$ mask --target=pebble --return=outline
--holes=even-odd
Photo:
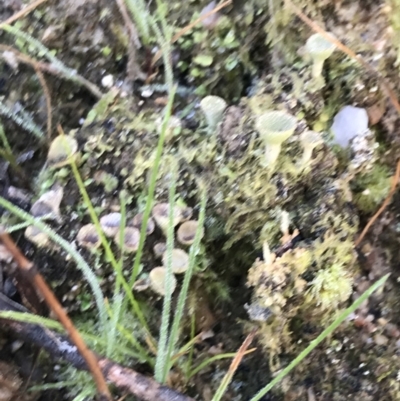
[[[368,115],[366,109],[352,106],[345,106],[335,115],[331,130],[334,136],[334,142],[343,148],[347,147],[352,139],[368,130]]]

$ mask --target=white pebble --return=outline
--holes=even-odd
[[[351,140],[357,136],[367,131],[368,127],[368,115],[366,110],[362,108],[351,106],[345,106],[338,112],[334,118],[333,124],[331,128],[332,132],[334,136],[334,142],[344,148],[348,146]]]

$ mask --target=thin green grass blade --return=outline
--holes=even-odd
[[[96,276],[90,267],[75,248],[67,241],[57,234],[54,230],[44,223],[29,214],[0,196],[0,205],[11,213],[22,219],[23,221],[28,222],[47,234],[49,238],[66,251],[68,255],[75,260],[77,266],[82,272],[85,278],[88,282],[90,286],[95,299],[103,332],[106,336],[108,329],[108,325],[107,314],[104,302],[104,298],[98,280]]]
[[[32,119],[28,118],[26,112],[23,116],[16,113],[6,105],[0,101],[0,114],[1,114],[11,119],[20,126],[27,131],[35,135],[38,139],[43,140],[44,136],[45,136],[43,132],[39,126],[34,123]]]
[[[7,137],[4,130],[3,124],[0,123],[0,138],[3,144],[5,151],[11,155],[13,154],[12,150]]]
[[[169,120],[171,116],[176,88],[175,86],[169,95],[168,103],[165,109],[165,112],[158,141],[155,158],[150,178],[148,193],[140,232],[140,240],[133,267],[131,276],[129,282],[129,287],[132,288],[135,282],[139,272],[139,269],[143,252],[143,248],[146,236],[147,225],[154,201],[155,188],[162,154],[164,146],[165,136],[167,129]]]
[[[31,324],[41,325],[49,329],[54,330],[60,332],[65,332],[64,327],[57,321],[27,312],[5,311],[0,311],[0,318],[13,320]],[[107,348],[107,340],[93,334],[88,333],[83,331],[79,331],[85,342],[95,344],[100,344],[103,348]],[[118,353],[124,357],[129,356],[138,360],[146,360],[140,352],[135,352],[120,344],[119,343],[118,349]]]
[[[116,339],[117,335],[117,325],[119,320],[121,309],[123,299],[122,294],[116,294],[113,300],[112,307],[113,311],[112,312],[112,317],[110,321],[110,326],[109,330],[107,347],[106,352],[106,356],[109,358],[113,354],[114,348],[118,346]]]
[[[101,227],[99,219],[93,206],[75,162],[74,161],[71,165],[74,176],[85,204],[88,209],[91,219],[96,228],[96,230],[101,239],[102,244],[105,250],[107,259],[109,260],[116,274],[116,289],[120,289],[121,284],[124,289],[128,299],[131,303],[132,307],[138,318],[141,324],[151,340],[152,342],[152,338],[144,315],[138,303],[134,298],[131,288],[133,287],[128,284],[123,275],[122,268],[122,264],[118,263],[114,255]],[[126,304],[124,300],[120,310],[122,316],[124,313]]]
[[[258,401],[274,387],[279,382],[293,369],[307,357],[325,338],[332,334],[335,329],[352,313],[374,292],[384,284],[390,275],[388,273],[376,282],[360,296],[357,300],[353,302],[351,306],[344,310],[333,323],[328,326],[315,340],[311,341],[309,345],[285,368],[268,384],[257,393],[250,401]]]
[[[149,14],[146,8],[146,3],[142,0],[124,0],[128,8],[139,31],[142,40],[144,44],[148,45],[150,41],[150,30],[148,24],[148,18]]]
[[[26,323],[33,324],[41,325],[54,330],[61,331],[65,331],[64,327],[57,321],[27,312],[7,311],[0,311],[0,318],[9,319]]]
[[[177,169],[174,165],[171,177],[171,184],[169,188],[169,222],[167,230],[167,262],[165,267],[167,271],[166,275],[165,290],[159,338],[155,369],[155,379],[160,382],[162,382],[164,369],[167,363],[166,355],[171,308],[173,274],[172,269],[172,253],[174,246],[174,224],[175,196],[177,176]]]
[[[237,353],[226,353],[222,354],[219,354],[207,359],[191,370],[187,378],[189,379],[194,376],[207,366],[212,363],[218,360],[230,358],[234,358],[236,354]]]
[[[206,191],[203,187],[202,192],[201,203],[198,221],[198,227],[195,234],[195,238],[189,253],[189,266],[185,274],[181,290],[178,299],[174,318],[172,326],[168,345],[167,358],[168,363],[165,366],[163,374],[163,382],[165,382],[169,371],[173,363],[172,356],[177,344],[179,337],[179,327],[182,320],[185,305],[188,293],[190,283],[194,270],[196,261],[196,257],[199,252],[205,217],[206,202],[207,200]]]
[[[185,376],[187,380],[189,379],[189,375],[192,368],[193,359],[194,351],[194,345],[197,339],[195,335],[196,325],[196,318],[194,312],[191,316],[191,325],[190,340],[180,349],[178,354],[180,354],[184,353],[188,350],[190,350],[189,353],[185,366]]]

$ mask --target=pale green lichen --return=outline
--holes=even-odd
[[[318,271],[314,279],[310,284],[310,288],[307,295],[307,301],[315,304],[323,310],[333,310],[338,308],[343,303],[348,300],[352,292],[353,280],[343,265],[335,264],[330,267]]]

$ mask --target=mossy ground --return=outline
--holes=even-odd
[[[304,172],[296,167],[302,151],[297,138],[304,129],[327,131],[336,112],[347,103],[366,108],[382,102],[383,95],[376,80],[338,50],[325,64],[323,88],[314,88],[309,63],[300,55],[311,30],[282,6],[281,1],[271,0],[268,6],[259,1],[234,1],[214,29],[197,26],[174,45],[174,73],[180,88],[173,114],[182,119],[182,128],[167,136],[156,192],[157,201],[167,201],[171,161],[179,165],[177,190],[181,201],[199,211],[199,183],[207,184],[208,202],[201,263],[188,302],[197,309],[197,325],[202,329],[214,328],[214,336],[195,347],[194,358],[201,358],[214,348],[236,351],[248,330],[258,325],[257,355],[245,357],[225,399],[248,399],[319,334],[350,300],[343,294],[350,284],[355,296],[372,280],[389,270],[394,274],[384,293],[374,296],[359,314],[370,323],[361,326],[349,320],[265,398],[273,400],[332,400],[398,400],[400,396],[397,326],[400,322],[398,276],[398,195],[358,252],[352,247],[357,234],[385,196],[399,148],[398,132],[399,118],[387,103],[387,112],[374,129],[379,143],[378,160],[370,170],[348,172],[349,156],[337,153],[329,144],[329,134],[315,152],[312,167]],[[153,86],[151,97],[142,97],[142,82],[127,79],[127,39],[116,5],[105,1],[66,1],[40,9],[20,22],[20,28],[42,40],[65,63],[99,86],[103,77],[111,73],[120,88],[98,107],[97,100],[83,89],[48,76],[53,102],[53,119],[78,140],[81,155],[79,169],[96,211],[100,214],[118,209],[121,190],[127,201],[128,217],[143,209],[158,137],[158,128],[166,93]],[[399,90],[398,68],[393,66],[398,51],[388,32],[390,24],[385,2],[313,2],[297,1],[304,11],[369,61]],[[80,227],[90,221],[70,169],[43,173],[47,144],[41,144],[5,118],[4,126],[16,156],[33,150],[32,158],[21,164],[22,171],[33,179],[29,188],[11,169],[8,174],[12,184],[25,189],[35,198],[56,180],[63,185],[65,194],[62,204],[63,223],[54,228],[71,243]],[[35,261],[77,322],[96,319],[90,292],[74,265],[59,250],[36,249],[18,233],[14,236],[27,256]],[[263,144],[254,129],[255,116],[270,108],[287,110],[300,121],[293,137],[285,143],[274,173],[262,166]],[[44,99],[37,78],[26,66],[14,71],[4,62],[0,63],[1,94],[8,103],[22,102],[40,125],[46,122]],[[178,374],[176,385],[183,391],[206,400],[214,392],[229,362],[218,362],[199,374],[185,388]],[[199,99],[206,94],[221,95],[230,104],[218,132],[209,133],[199,107]],[[185,26],[206,2],[170,2],[169,22],[177,27]],[[101,256],[82,251],[97,273],[106,296],[111,295],[112,270]],[[157,328],[161,302],[148,291],[138,296],[153,328]],[[158,264],[150,249],[163,235],[158,231],[147,240],[143,261],[144,273]],[[297,230],[298,234],[282,245],[280,225],[283,210],[290,213],[290,234]],[[270,272],[261,257],[265,241],[277,257]],[[145,71],[151,56],[152,45],[138,51],[139,62]],[[269,317],[259,322],[249,321],[250,308]],[[11,5],[0,5],[1,21],[13,12]],[[124,265],[128,275],[133,258],[126,258]],[[5,43],[14,44],[12,38],[2,34]],[[150,374],[149,367],[141,363],[140,370]],[[155,80],[162,82],[162,65]]]

